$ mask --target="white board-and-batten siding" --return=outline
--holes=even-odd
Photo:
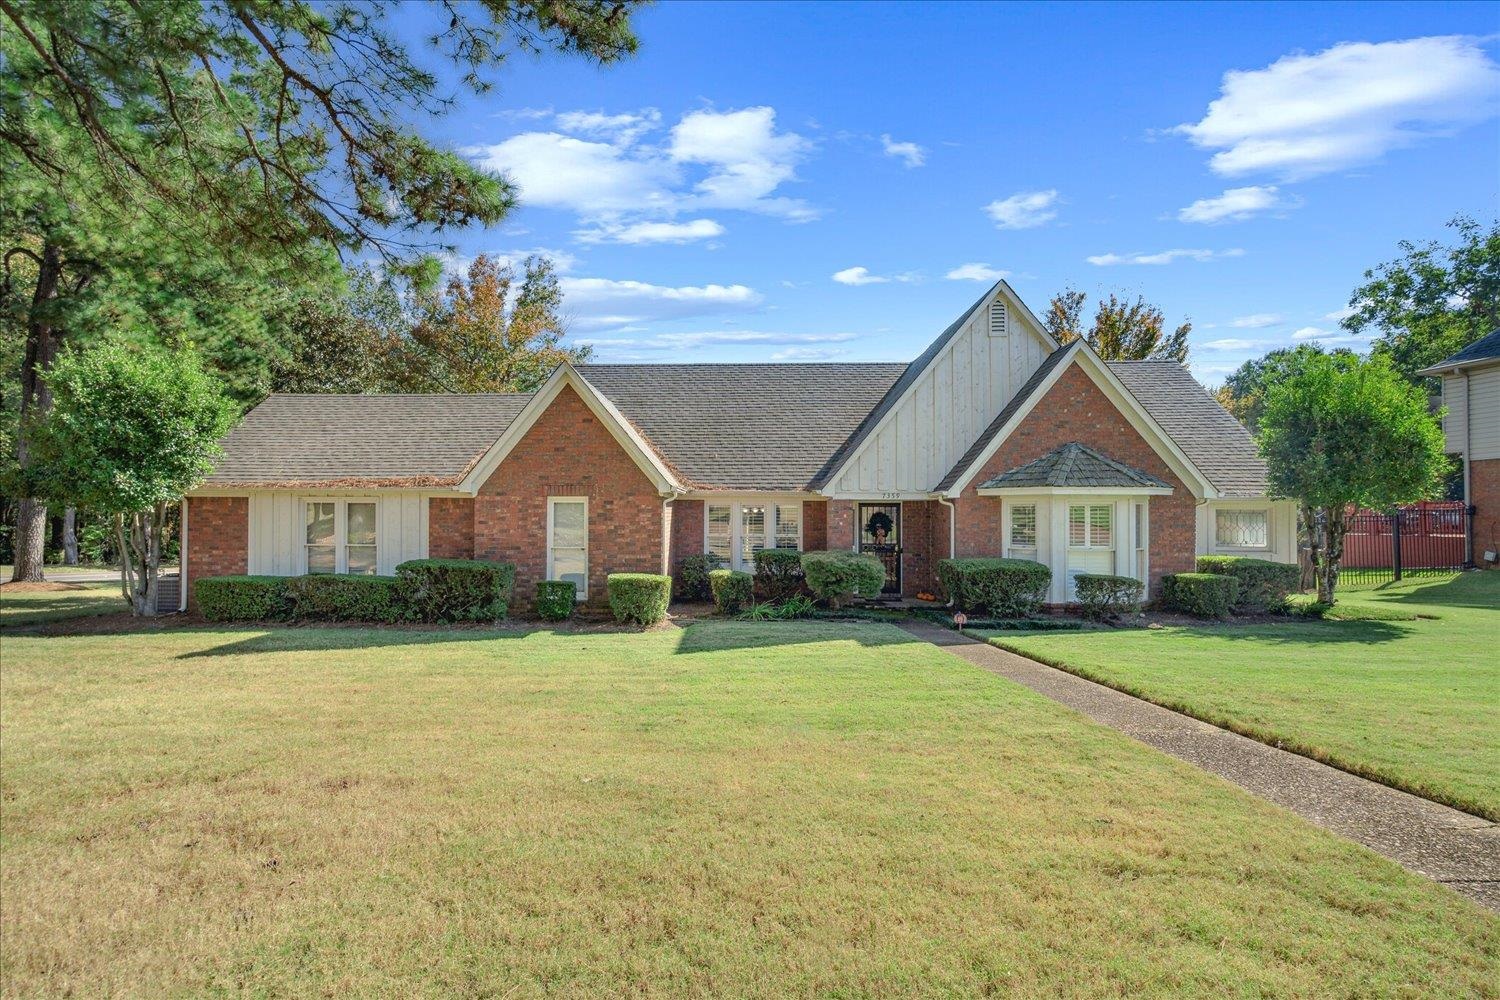
[[[249,494],[248,572],[252,575],[293,576],[305,573],[305,504],[310,501],[334,500],[376,503],[377,573],[392,576],[397,565],[406,560],[428,557],[428,498],[424,493],[390,492],[371,495],[310,496],[286,491],[260,491]]]
[[[879,424],[876,431],[857,448],[832,484],[833,495],[860,495],[893,492],[928,492],[939,482],[1052,351],[1043,333],[1034,327],[1026,309],[997,289],[992,298],[980,305]]]
[[[1467,388],[1464,374],[1448,374],[1443,379],[1443,403],[1447,411],[1443,420],[1448,453],[1473,452],[1468,457],[1473,460],[1487,460],[1500,458],[1500,366],[1467,373]]]

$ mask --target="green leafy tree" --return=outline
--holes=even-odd
[[[1248,360],[1227,377],[1217,393],[1218,401],[1254,434],[1257,430],[1264,408],[1267,389],[1278,382],[1289,373],[1299,370],[1310,355],[1327,353],[1315,342],[1271,351],[1261,358]],[[1338,356],[1353,357],[1353,352],[1340,348],[1331,353]]]
[[[5,265],[4,310],[25,315],[15,458],[21,472],[31,463],[24,426],[45,416],[51,402],[42,376],[76,327],[77,302],[106,273],[118,279],[128,252],[164,248],[174,256],[178,274],[200,260],[209,268],[258,267],[271,288],[305,287],[335,254],[373,249],[393,268],[416,268],[444,232],[473,223],[497,224],[515,204],[511,183],[424,138],[417,126],[448,110],[457,98],[439,70],[457,67],[458,89],[480,94],[492,87],[491,74],[513,55],[553,51],[610,63],[636,50],[630,22],[635,0],[472,0],[401,6],[403,16],[428,17],[435,67],[423,64],[385,23],[398,5],[249,0],[0,0],[0,200],[13,221],[0,250]],[[41,541],[46,509],[30,497],[19,504],[14,579],[41,579]],[[247,369],[266,375],[277,347],[258,336],[225,337],[215,364],[231,373]],[[132,300],[114,281],[107,302],[149,303],[155,277],[139,271],[147,286]]]
[[[1365,283],[1355,289],[1348,304],[1354,312],[1341,323],[1351,333],[1379,331],[1373,352],[1387,357],[1405,378],[1416,380],[1416,372],[1439,362],[1500,327],[1500,220],[1486,228],[1470,217],[1457,216],[1447,224],[1458,236],[1452,247],[1433,241],[1420,245],[1405,241],[1400,244],[1403,256],[1365,272]]]
[[[1319,601],[1333,604],[1350,509],[1387,509],[1436,496],[1448,466],[1439,421],[1429,412],[1425,392],[1402,377],[1387,358],[1305,352],[1267,389],[1257,442],[1268,467],[1269,488],[1272,496],[1297,500]]]
[[[54,362],[46,378],[54,403],[45,421],[35,428],[36,476],[40,496],[112,516],[122,557],[122,583],[135,615],[155,615],[159,572],[169,506],[204,479],[220,452],[218,441],[229,429],[238,411],[191,351],[108,342],[86,349],[65,350]]]
[[[1083,313],[1087,295],[1073,289],[1066,289],[1051,300],[1044,322],[1046,328],[1061,345],[1083,337],[1105,361],[1130,360],[1171,360],[1185,364],[1189,349],[1187,339],[1192,327],[1190,322],[1184,322],[1169,333],[1166,329],[1164,311],[1139,297],[1132,303],[1112,293],[1097,305],[1092,324],[1086,331],[1083,327]]]

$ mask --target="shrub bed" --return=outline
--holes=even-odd
[[[548,621],[561,621],[571,618],[574,614],[576,602],[576,587],[572,581],[538,581],[534,607],[539,618]]]
[[[1197,572],[1235,577],[1239,585],[1234,608],[1235,612],[1271,612],[1285,609],[1291,594],[1297,591],[1300,583],[1300,568],[1295,564],[1278,563],[1258,558],[1220,555],[1198,556],[1196,563]]]
[[[885,579],[885,568],[877,557],[844,550],[834,550],[802,553],[801,564],[807,588],[818,598],[837,608],[855,596],[871,598],[880,595]]]
[[[726,569],[715,569],[708,574],[713,599],[717,612],[728,614],[734,614],[753,602],[753,577],[748,573]]]
[[[289,611],[286,586],[287,578],[264,576],[222,576],[203,578],[194,582],[194,593],[198,609],[205,619],[216,622],[257,621],[275,620],[286,617]]]
[[[1103,574],[1078,574],[1074,579],[1076,596],[1084,617],[1093,620],[1103,620],[1137,612],[1144,589],[1141,581],[1131,577]]]
[[[617,621],[646,625],[652,625],[665,619],[671,596],[672,578],[664,575],[637,573],[617,573],[607,576],[607,588],[610,607]]]
[[[1006,619],[1025,618],[1037,613],[1045,601],[1051,581],[1051,570],[1043,564],[1030,560],[999,558],[942,559],[938,565],[939,581],[952,603],[965,613],[979,612]]]
[[[1165,575],[1162,579],[1161,602],[1164,608],[1203,618],[1226,618],[1235,605],[1238,593],[1238,580],[1231,576],[1195,572]]]
[[[679,564],[676,585],[676,597],[680,600],[708,601],[713,599],[709,576],[712,571],[723,567],[724,559],[713,553],[705,553],[698,555],[690,555],[681,560]]]
[[[415,619],[427,622],[490,622],[506,617],[516,568],[511,564],[474,560],[424,559],[404,562],[396,567],[402,602]]]
[[[760,599],[773,602],[780,602],[800,594],[803,588],[804,576],[801,564],[801,552],[790,549],[763,549],[755,554],[755,592]]]
[[[381,622],[394,622],[408,618],[408,611],[401,598],[398,580],[393,577],[334,575],[309,575],[285,579],[285,588],[292,618],[298,620]]]

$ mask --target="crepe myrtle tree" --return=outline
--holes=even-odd
[[[1437,495],[1447,468],[1442,432],[1421,389],[1403,378],[1387,358],[1309,352],[1267,389],[1257,442],[1268,467],[1269,490],[1274,497],[1296,499],[1320,603],[1333,604],[1350,508],[1388,509]]]
[[[122,587],[136,617],[155,615],[159,572],[168,508],[209,473],[219,453],[219,439],[228,431],[238,410],[192,351],[110,341],[88,348],[62,351],[46,377],[54,404],[45,421],[32,429],[37,459],[35,486],[40,496],[111,515],[122,557]]]

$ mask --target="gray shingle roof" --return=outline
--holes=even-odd
[[[1497,329],[1423,372],[1438,372],[1460,366],[1489,361],[1500,361],[1500,329]]]
[[[857,429],[909,366],[898,363],[806,363],[802,364],[604,364],[579,366],[579,373],[644,434],[661,456],[695,487],[711,489],[806,490],[820,483]]]
[[[455,484],[515,418],[530,397],[517,394],[482,394],[474,395],[273,395],[251,411],[223,442],[225,455],[204,485],[210,487],[269,485],[286,486],[438,486]]]
[[[952,487],[963,473],[977,460],[980,454],[998,432],[1038,390],[1040,385],[1048,376],[1069,354],[1069,347],[1065,346],[1052,352],[1043,362],[960,458],[935,488],[939,491],[945,491]]]
[[[1259,496],[1266,491],[1266,467],[1249,432],[1205,390],[1185,368],[1173,361],[1126,361],[1107,364],[1134,397],[1217,490],[1227,496]]]
[[[1156,477],[1113,460],[1077,442],[1070,442],[1034,461],[1003,473],[981,484],[980,489],[1047,487],[1074,488],[1171,488],[1169,484]]]

